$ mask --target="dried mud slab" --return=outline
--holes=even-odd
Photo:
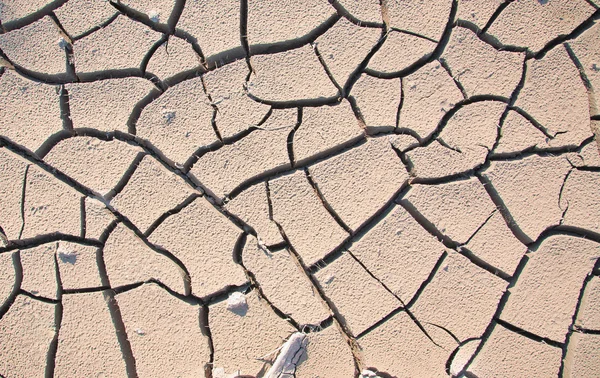
[[[313,156],[321,153],[325,153],[329,150],[360,137],[364,133],[360,126],[360,121],[356,118],[348,101],[343,101],[341,104],[331,106],[314,108],[304,108],[302,112],[302,121],[293,135],[293,153],[295,161],[301,161],[305,159],[309,159]]]
[[[600,59],[600,54],[596,48],[594,48],[600,35],[600,27],[597,25],[588,30],[579,38],[571,42],[568,46],[573,52],[575,56],[575,62],[579,63],[591,87],[587,90],[594,94],[590,101],[590,112],[593,114],[600,114],[600,66],[598,62]]]
[[[348,345],[341,335],[338,329],[334,326],[330,326],[318,332],[307,334],[308,344],[306,348],[307,359],[296,368],[296,376],[325,376],[335,378],[342,378],[354,375],[354,367],[352,355]]]
[[[119,16],[116,20],[109,25],[94,32],[75,42],[73,46],[75,65],[80,72],[92,72],[104,70],[111,70],[133,68],[138,68],[145,54],[155,42],[160,38],[160,34],[155,32],[141,24],[126,17]]]
[[[600,251],[600,246],[593,242],[580,238],[575,238],[567,236],[554,236],[543,241],[540,247],[531,253],[519,280],[511,292],[508,302],[502,312],[501,319],[535,334],[560,342],[564,342],[568,330],[576,307],[581,286],[585,276],[594,268],[594,262]],[[573,277],[572,281],[560,279],[562,275]]]
[[[483,347],[469,366],[468,371],[478,376],[493,376],[497,374],[508,377],[520,377],[524,374],[530,374],[546,376],[552,376],[557,375],[561,362],[561,349],[548,345],[543,342],[535,341],[511,331],[497,324]],[[519,369],[515,370],[515,364],[519,364]]]
[[[407,154],[414,167],[414,175],[420,178],[429,179],[455,175],[472,170],[484,163],[490,150],[493,148],[497,135],[500,119],[505,107],[504,103],[495,101],[491,102],[485,101],[472,103],[458,109],[444,125],[445,119],[440,122],[441,131],[429,145],[417,148]]]
[[[91,32],[94,28],[99,27],[110,20],[117,12],[115,8],[111,6],[109,2],[98,1],[94,2],[90,2],[86,0],[70,0],[55,10],[55,14],[68,34],[74,37],[78,37],[86,33]]]
[[[600,155],[597,154],[598,148],[596,137],[594,135],[594,139],[584,146],[581,150],[578,155],[581,160],[580,164],[577,163],[577,160],[574,159],[573,165],[577,166],[593,168],[596,167],[600,167]],[[596,129],[600,124],[600,123],[596,121],[592,121],[592,129]]]
[[[98,248],[93,246],[89,246],[68,242],[59,242],[55,252],[57,257],[57,264],[59,271],[63,290],[79,290],[95,288],[102,286],[102,280],[97,263]]]
[[[209,350],[207,341],[198,326],[198,306],[191,305],[177,299],[155,284],[145,284],[138,288],[115,296],[118,301],[124,324],[129,336],[132,352],[138,367],[137,371],[140,377],[145,376],[149,377],[157,374],[179,376],[201,376],[209,359]],[[176,339],[177,343],[163,343],[170,338]]]
[[[329,316],[312,287],[309,280],[300,272],[289,252],[285,250],[269,254],[258,247],[256,240],[248,240],[246,247],[243,252],[243,264],[254,275],[256,280],[261,283],[261,290],[271,303],[300,324],[317,324]]]
[[[30,166],[25,179],[25,194],[23,200],[23,220],[24,224],[21,237],[30,238],[45,234],[58,232],[73,235],[79,235],[81,230],[81,222],[80,195],[66,184],[36,166]]]
[[[310,167],[309,174],[314,180],[317,189],[333,210],[351,230],[355,230],[374,213],[388,202],[401,187],[408,176],[404,167],[393,151],[390,142],[385,138],[369,139],[364,145],[348,151],[345,155],[330,159]]]
[[[470,262],[466,257],[454,252],[450,252],[435,275],[410,310],[419,321],[437,326],[447,330],[459,340],[464,340],[482,335],[486,327],[492,319],[499,300],[506,287],[506,282]],[[463,289],[468,286],[468,290]]]
[[[411,2],[406,2],[399,0],[390,0],[385,2],[387,7],[387,14],[389,18],[389,26],[419,34],[432,39],[439,40],[449,17],[453,5],[451,0],[437,0],[433,1],[419,0]],[[422,12],[427,9],[428,17],[422,17]]]
[[[524,86],[514,104],[527,112],[554,137],[548,144],[553,147],[571,144],[578,145],[585,139],[591,136],[589,117],[590,113],[588,94],[577,69],[570,58],[568,53],[564,47],[560,46],[552,50],[541,60],[532,62],[528,67]],[[563,112],[566,106],[572,111]]]
[[[346,323],[354,335],[358,335],[391,311],[401,306],[401,302],[372,276],[347,252],[338,260],[317,273],[316,277],[326,296],[331,299],[336,308],[343,314]],[[376,301],[378,305],[372,308],[369,304]]]
[[[267,194],[266,186],[261,183],[249,188],[227,203],[226,208],[229,212],[237,216],[249,224],[252,224],[260,238],[261,242],[271,245],[279,243],[283,241],[282,237],[277,226],[269,216],[269,200]]]
[[[32,151],[36,151],[49,136],[63,128],[59,103],[59,95],[54,87],[40,83],[29,81],[12,71],[6,71],[0,78],[0,127],[3,136],[10,138],[14,142],[24,146]],[[37,126],[34,128],[26,127],[33,124]]]
[[[460,83],[468,96],[493,94],[509,98],[521,79],[521,69],[523,64],[524,54],[511,52],[499,51],[479,39],[476,34],[469,30],[457,27],[454,31],[442,57],[451,70],[454,79]]]
[[[598,208],[598,203],[593,199],[597,197],[598,190],[600,187],[600,176],[595,172],[574,170],[565,181],[563,192],[561,198],[561,208],[564,208],[563,224],[582,228],[597,232],[600,232],[600,208]]]
[[[11,376],[43,376],[46,370],[46,356],[55,332],[54,327],[55,305],[39,301],[20,295],[11,306],[10,310],[3,316],[0,325],[0,366],[4,375]],[[26,327],[20,325],[24,323]]]
[[[444,115],[457,103],[464,98],[459,89],[441,65],[437,62],[432,62],[419,70],[403,79],[402,84],[404,99],[398,115],[398,127],[405,129],[414,131],[420,138],[424,138],[431,134],[436,128]]]
[[[461,244],[467,243],[480,226],[485,224],[487,219],[495,210],[494,204],[487,196],[483,185],[477,179],[473,178],[468,180],[464,180],[436,185],[415,185],[403,199],[401,203],[409,203],[425,220],[420,223],[429,222],[442,234]]]
[[[334,218],[327,212],[315,191],[308,181],[304,172],[297,172],[292,175],[282,177],[269,182],[270,198],[272,202],[273,219],[284,229],[287,237],[298,252],[306,264],[311,264],[317,261],[343,241],[348,236],[343,228],[337,224]]]
[[[224,146],[213,152],[206,153],[195,163],[190,172],[212,191],[216,196],[222,198],[228,196],[233,190],[249,179],[265,171],[284,165],[289,162],[286,143],[290,132],[296,122],[296,112],[292,110],[284,110],[275,115],[258,129],[253,131],[244,138],[229,145]]]
[[[382,47],[377,52],[369,62],[369,68],[381,72],[394,72],[401,71],[409,67],[415,62],[424,56],[431,53],[436,48],[436,43],[428,39],[392,30],[388,35]]]
[[[20,254],[21,265],[23,270],[23,276],[21,284],[21,289],[40,297],[52,299],[57,299],[59,290],[56,278],[56,271],[55,258],[57,245],[53,243],[21,251]]]
[[[241,316],[227,309],[227,302],[222,302],[210,307],[209,320],[215,352],[213,364],[213,371],[217,368],[222,368],[227,374],[252,375],[268,370],[269,362],[275,359],[273,353],[281,344],[283,340],[294,332],[293,328],[269,310],[266,304],[260,300],[254,290],[244,296],[247,303],[247,312]]]
[[[357,106],[362,117],[364,124],[368,127],[374,127],[381,126],[391,128],[397,126],[397,117],[398,109],[401,103],[401,81],[397,79],[384,80],[366,75],[362,75],[357,81],[352,90],[352,95],[356,100]]]
[[[102,374],[106,376],[126,376],[126,366],[122,356],[117,335],[113,323],[113,316],[117,316],[113,306],[113,314],[109,310],[108,301],[114,301],[101,292],[92,292],[79,294],[65,295],[63,299],[63,311],[56,354],[56,364],[54,372],[58,376],[66,375],[91,376]]]
[[[547,228],[560,223],[564,212],[560,207],[559,199],[564,180],[571,167],[570,163],[566,158],[559,156],[540,156],[535,155],[524,158],[510,161],[493,162],[489,170],[484,173],[484,184],[488,186],[499,195],[509,213],[504,217],[509,220],[509,225],[518,227],[517,233],[521,234],[521,238],[529,242],[536,240],[541,233]]]
[[[118,224],[110,234],[101,252],[105,267],[107,276],[113,286],[118,287],[154,279],[162,283],[174,291],[182,294],[186,292],[184,282],[185,276],[181,268],[173,261],[166,256],[161,254],[157,250],[153,250],[122,224]]]
[[[431,326],[426,328],[429,337],[420,329],[406,312],[402,311],[374,330],[359,339],[359,343],[364,353],[366,366],[375,366],[381,371],[403,372],[411,376],[420,376],[425,370],[429,376],[445,376],[445,365],[448,352],[456,347],[456,342],[444,331]],[[401,358],[390,359],[389,355],[402,356]]]
[[[164,168],[158,161],[151,157],[145,155],[140,162],[136,160],[133,173],[123,177],[129,179],[122,185],[118,185],[122,190],[114,191],[118,193],[111,200],[112,205],[123,212],[141,230],[145,230],[163,213],[185,200],[193,191],[181,178]],[[161,182],[161,186],[155,186],[156,182]]]
[[[537,123],[533,123],[531,119],[527,119],[521,114],[514,110],[510,110],[507,115],[501,128],[501,135],[495,151],[500,154],[514,155],[532,148],[547,148],[554,135]]]
[[[235,244],[240,232],[229,220],[216,210],[203,198],[199,198],[186,207],[180,212],[166,219],[149,237],[150,242],[167,250],[171,253],[188,269],[193,293],[199,296],[204,296],[220,290],[229,285],[240,285],[247,282],[242,269],[234,261],[232,257]],[[179,230],[186,230],[184,234],[180,234]]]
[[[248,29],[248,41],[251,45],[272,43],[296,39],[305,35],[325,21],[336,11],[323,0],[310,0],[299,2],[292,0],[276,1],[278,0],[267,0],[265,1],[248,1],[247,21]]]
[[[209,1],[193,1],[187,2],[179,19],[177,26],[191,35],[196,41],[201,48],[205,57],[212,56],[222,51],[232,49],[241,46],[239,26],[239,20],[240,0],[228,0],[219,2]]]
[[[371,22],[382,23],[382,11],[380,5],[380,1],[376,0],[355,1],[353,0],[338,0],[337,2],[347,10],[349,14],[362,21]]]
[[[141,149],[129,145],[118,140],[105,141],[89,137],[79,137],[64,140],[58,143],[45,157],[45,161],[96,192],[105,194],[115,187]]]
[[[496,20],[492,24],[488,31],[491,35],[496,36],[503,44],[522,46],[536,52],[540,50],[553,38],[559,35],[569,33],[594,13],[594,8],[587,1],[579,1],[559,0],[557,1],[517,1],[509,4]]]
[[[564,372],[565,376],[573,377],[582,376],[593,376],[600,366],[598,362],[600,355],[598,351],[597,344],[600,339],[598,335],[592,334],[585,334],[573,333],[569,342],[569,350],[567,355],[565,358]]]
[[[313,48],[309,44],[297,49],[275,54],[253,56],[252,61],[253,69],[247,84],[248,93],[261,102],[268,103],[316,99],[322,97],[330,97],[335,96],[337,91],[320,62]]]
[[[5,0],[0,10],[0,16],[2,17],[3,23],[5,23],[19,19],[24,17],[43,8],[47,4],[51,2],[47,0],[37,0],[29,1],[24,3],[17,0]]]
[[[13,265],[13,261],[15,261],[18,257],[18,251],[13,253],[5,253],[0,255],[0,267],[2,270],[3,274],[0,278],[0,306],[4,307],[7,301],[11,296],[15,282],[17,274]]]
[[[74,128],[90,128],[105,131],[128,131],[130,114],[138,102],[154,88],[151,82],[140,78],[111,78],[106,80],[96,81],[89,83],[75,83],[64,86],[70,95],[69,100],[70,118]]]
[[[87,197],[83,201],[84,212],[85,216],[85,236],[92,239],[97,239],[101,238],[108,226],[116,219],[112,212],[107,208],[105,203],[99,200]]]
[[[3,53],[13,64],[18,65],[30,70],[52,74],[64,73],[66,71],[67,61],[66,55],[59,43],[61,36],[58,28],[50,17],[44,17],[39,20],[23,27],[0,35],[0,48]]]
[[[447,373],[448,371],[454,375],[458,375],[465,367],[481,343],[481,339],[468,339],[459,344],[458,348],[453,351],[453,354],[447,362],[446,367]],[[450,365],[448,370],[448,364]]]
[[[136,10],[149,16],[153,22],[166,22],[174,7],[175,1],[169,0],[146,0],[142,1],[138,0],[125,0],[120,3],[126,6]]]
[[[350,247],[352,254],[365,265],[367,269],[371,272],[392,291],[407,303],[411,300],[439,261],[442,261],[445,255],[445,246],[431,235],[401,207],[397,207],[364,236]],[[419,243],[414,242],[419,239]]]
[[[207,93],[210,97],[213,106],[216,110],[214,121],[217,129],[223,138],[231,137],[247,129],[251,126],[259,124],[269,110],[269,107],[251,100],[247,95],[245,91],[245,82],[249,72],[247,64],[244,60],[239,60],[231,64],[217,69],[208,73],[203,77]]]
[[[21,236],[23,223],[21,212],[23,187],[26,173],[28,169],[28,165],[17,157],[19,156],[9,152],[4,148],[0,150],[0,179],[2,183],[0,187],[0,211],[3,215],[0,222],[0,226],[4,235],[8,240],[17,239]]]
[[[157,49],[148,62],[147,71],[153,73],[163,80],[184,71],[192,69],[199,65],[199,58],[197,54],[194,50],[191,44],[182,39],[171,37]]]
[[[491,216],[487,218],[484,224],[479,228],[475,232],[465,245],[473,253],[487,262],[508,274],[512,274],[515,270],[521,258],[526,251],[526,247],[514,235],[499,211],[495,211]]]
[[[457,17],[458,19],[472,22],[482,29],[487,25],[492,16],[498,8],[500,6],[506,1],[503,0],[467,0],[460,3],[458,8]]]
[[[377,28],[364,28],[352,23],[346,19],[342,18],[335,23],[330,29],[316,40],[314,44],[328,69],[338,85],[344,86],[354,72],[363,61],[378,42],[382,36],[381,30]],[[357,2],[351,1],[357,5],[361,5]]]
[[[584,329],[591,329],[596,330],[600,329],[600,313],[598,305],[600,302],[600,279],[597,277],[591,277],[586,286],[584,292],[580,305],[575,324],[577,326]]]
[[[194,78],[167,89],[160,97],[144,107],[136,124],[137,135],[149,141],[164,153],[170,159],[181,164],[200,146],[209,144],[217,139],[211,123],[213,115],[213,109],[210,105],[210,101],[206,94],[201,78]]]

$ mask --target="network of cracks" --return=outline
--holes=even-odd
[[[600,87],[600,11],[593,0],[359,0],[222,0],[99,0],[11,1],[0,1],[0,376],[5,377],[367,377],[593,377],[600,369],[600,158],[594,132],[599,132],[600,116],[595,89]]]

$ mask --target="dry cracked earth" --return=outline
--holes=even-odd
[[[600,363],[600,158],[594,132],[600,128],[600,3],[594,0],[205,0],[3,0],[0,9],[0,377],[382,377],[599,377]]]

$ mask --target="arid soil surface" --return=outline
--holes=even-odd
[[[264,377],[268,378],[429,377],[598,377],[600,373],[600,158],[596,138],[600,125],[600,1],[591,0],[0,0],[0,377]]]

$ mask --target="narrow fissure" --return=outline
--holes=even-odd
[[[275,220],[273,216],[270,188],[267,182],[266,189],[270,212],[269,213],[270,219],[277,227],[282,238],[288,245],[288,251],[290,256],[300,271],[308,280],[314,292],[317,293],[322,303],[330,312],[338,328],[349,346],[352,353],[355,367],[355,375],[362,371],[363,365],[360,349],[354,337],[347,326],[344,319],[330,299],[325,294],[323,290],[320,286],[317,280],[309,271],[307,267],[304,263],[301,257],[294,248],[280,223]]]
[[[259,298],[264,301],[274,314],[288,323],[299,332],[301,328],[300,324],[289,315],[280,310],[273,302],[268,299],[261,287],[254,273],[245,266],[242,254],[246,244],[248,235],[245,233],[241,233],[235,246],[234,256],[234,261],[241,266],[244,271],[247,278],[256,292]]]
[[[295,164],[294,146],[293,146],[295,134],[300,127],[302,123],[303,113],[303,108],[299,107],[297,110],[297,120],[295,125],[289,133],[287,137],[286,144],[288,156],[290,163],[291,168],[294,168]]]
[[[341,228],[349,234],[352,234],[353,232],[350,228],[341,218],[335,211],[326,199],[311,175],[308,167],[305,167],[304,170],[305,175],[316,196],[317,196],[320,202],[329,214],[336,222]]]
[[[115,297],[115,292],[111,289],[107,289],[102,292],[110,314],[125,365],[128,378],[138,378],[137,374],[136,361],[132,351],[125,327],[118,304]],[[97,248],[96,257],[96,261],[102,286],[111,288],[110,280],[108,275],[104,258],[104,247]],[[119,222],[114,222],[109,225],[105,231],[107,232],[106,237],[107,238],[116,227]],[[106,239],[101,241],[104,243]]]
[[[48,378],[54,377],[56,358],[63,315],[63,305],[62,301],[63,293],[63,285],[56,253],[53,255],[54,261],[55,277],[57,285],[57,302],[55,305],[55,315],[54,324],[55,333],[48,350],[46,361],[45,377]]]

